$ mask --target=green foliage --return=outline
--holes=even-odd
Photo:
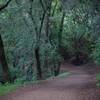
[[[99,43],[96,43],[95,48],[95,50],[94,50],[92,55],[94,60],[95,60],[96,65],[97,64],[100,64],[100,44],[98,40],[97,42]]]
[[[19,85],[6,83],[5,85],[0,85],[0,96],[2,96],[10,92],[15,90]]]
[[[47,44],[44,43],[42,44],[41,45],[41,51],[40,49],[41,60],[42,68],[44,77],[47,78],[53,76],[54,76],[54,69],[58,66],[58,62],[61,62],[62,59],[60,55],[58,54],[56,45],[55,44],[51,45],[50,43],[45,43]],[[46,59],[48,64],[46,66],[45,61]]]
[[[0,34],[2,34],[5,48],[6,56],[8,63],[9,67],[9,71],[12,81],[14,77],[16,77],[15,82],[19,83],[23,83],[27,81],[31,81],[36,80],[36,76],[37,72],[36,67],[36,60],[34,52],[35,48],[39,46],[40,50],[39,52],[40,58],[41,67],[44,78],[46,78],[50,77],[54,74],[54,70],[58,67],[60,62],[63,61],[64,56],[69,56],[73,58],[74,57],[78,54],[83,55],[85,56],[84,60],[88,60],[92,52],[93,52],[92,56],[95,61],[95,62],[99,64],[100,60],[100,43],[94,44],[96,40],[99,36],[100,29],[100,25],[99,20],[100,20],[99,11],[99,5],[98,0],[91,0],[68,0],[65,2],[61,2],[58,0],[53,0],[51,9],[49,18],[50,20],[51,21],[47,23],[50,25],[48,40],[46,43],[45,41],[47,37],[46,36],[46,17],[48,16],[45,16],[41,34],[40,34],[39,29],[41,25],[41,21],[44,10],[41,5],[40,1],[38,0],[34,0],[34,1],[31,6],[30,1],[24,0],[18,0],[14,1],[12,0],[8,8],[1,12],[0,13]],[[62,35],[62,41],[61,47],[63,55],[58,52],[58,35],[60,28],[62,12],[64,11],[66,13]],[[46,3],[49,4],[48,1],[43,0],[43,4],[44,2],[44,6],[46,9]],[[0,0],[0,4],[4,4],[6,0]],[[30,17],[30,9],[31,9],[32,17]],[[40,35],[40,40],[38,39],[38,35]],[[30,7],[33,6],[32,9]],[[94,47],[95,45],[95,49],[94,51]]]
[[[92,55],[91,55],[96,64],[100,65],[100,39],[98,40],[97,40],[94,51],[93,51]],[[99,86],[100,88],[100,74],[97,74],[96,78],[98,82],[97,81],[97,86]]]
[[[98,73],[96,77],[97,81],[97,86],[100,87],[100,73],[99,74]]]
[[[97,75],[96,79],[100,81],[100,74],[97,74]]]

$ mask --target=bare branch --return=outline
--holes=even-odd
[[[46,11],[44,11],[43,14],[40,27],[39,34],[40,32],[39,39],[42,31],[42,29],[43,25],[46,13]]]
[[[56,8],[58,4],[58,0],[56,0],[56,2],[53,9],[52,14],[52,16],[54,16]]]

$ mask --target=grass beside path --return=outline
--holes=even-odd
[[[29,84],[31,83],[20,84],[22,83],[9,84],[11,83],[7,83],[4,85],[0,85],[0,96],[2,96],[8,94],[8,93],[13,91],[17,89],[17,87],[22,86]],[[59,78],[63,78],[68,76],[72,73],[68,72],[64,72],[60,74],[57,76]],[[41,81],[33,81],[32,84],[42,83],[41,82]],[[55,77],[55,78],[56,78],[57,77]],[[45,80],[44,79],[44,81],[45,81]]]
[[[64,72],[60,74],[56,77],[60,78],[63,78],[68,76],[72,73],[68,72]]]
[[[7,83],[4,85],[0,85],[0,96],[2,96],[6,94],[15,90],[16,90],[16,88],[20,85]]]

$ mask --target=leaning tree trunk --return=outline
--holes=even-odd
[[[0,62],[2,66],[3,72],[3,78],[4,80],[3,81],[5,82],[9,81],[10,77],[9,79],[8,66],[5,54],[3,42],[1,35],[0,36]]]

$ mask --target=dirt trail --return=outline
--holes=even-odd
[[[43,81],[40,83],[34,85],[23,87],[19,89],[18,89],[14,92],[2,97],[0,97],[0,100],[100,100],[100,89],[96,88],[96,81],[95,76],[98,71],[100,72],[99,68],[96,68],[95,65],[89,64],[90,65],[80,66],[74,66],[70,64],[65,64],[63,65],[62,66],[62,70],[66,71],[70,71],[72,74],[70,76],[62,78],[56,78],[44,81]]]

